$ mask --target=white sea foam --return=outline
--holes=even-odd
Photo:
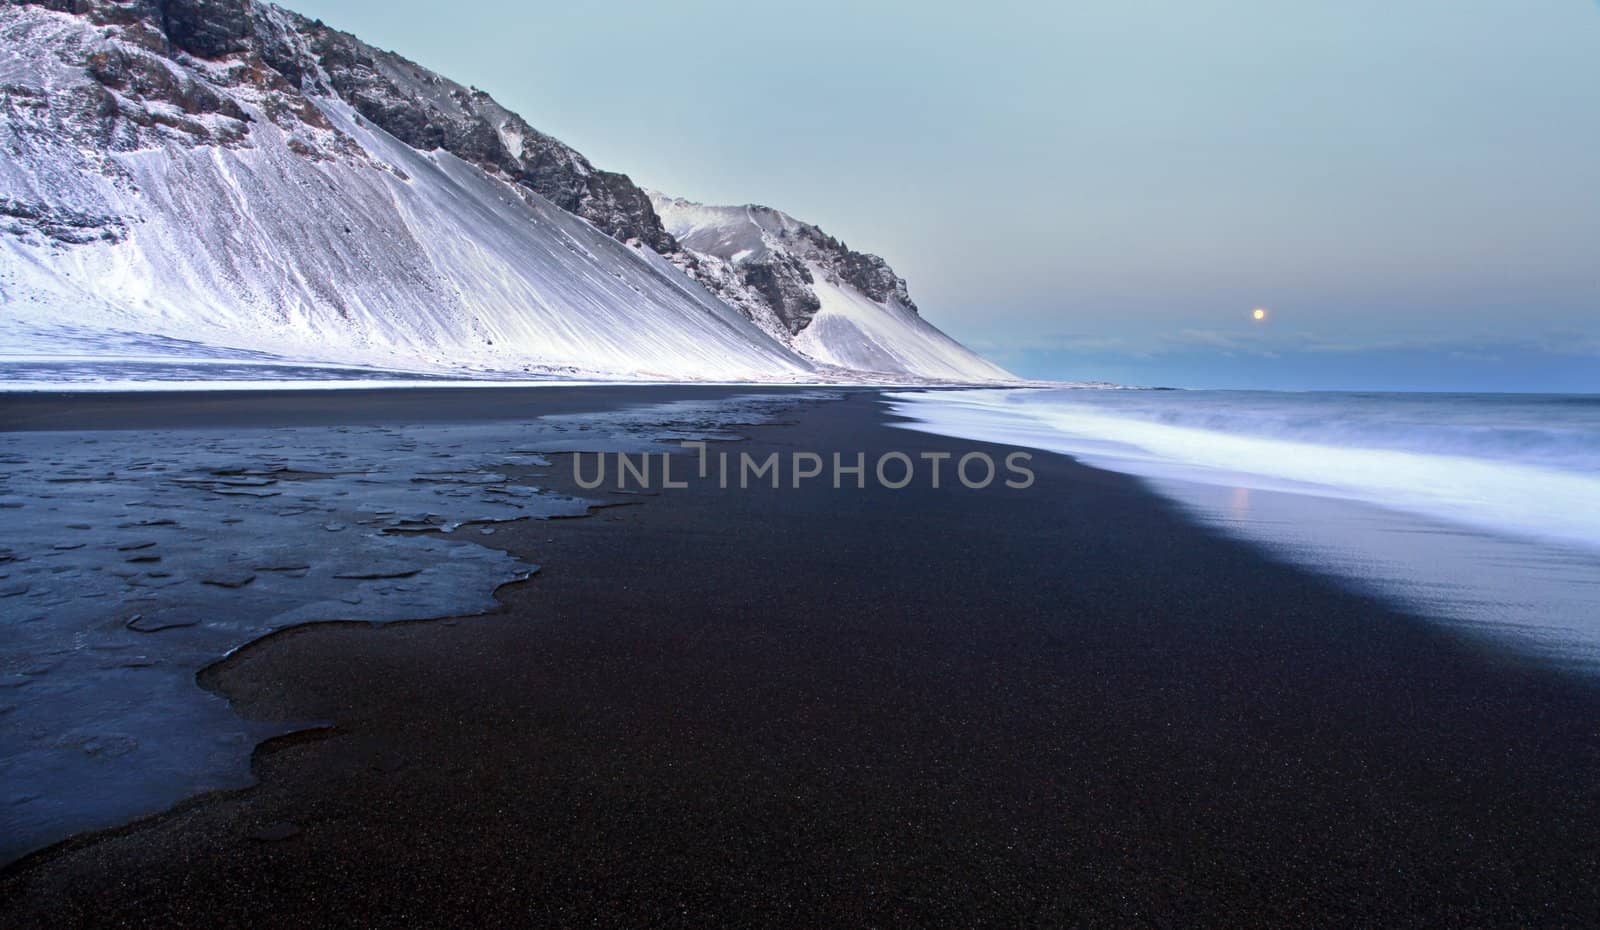
[[[892,407],[918,430],[1071,454],[1087,464],[1140,476],[1203,519],[1266,544],[1295,561],[1357,580],[1422,611],[1514,634],[1560,656],[1600,667],[1600,396],[1457,395],[1049,390],[894,393]]]

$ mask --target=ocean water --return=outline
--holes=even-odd
[[[913,429],[1066,453],[1094,466],[1139,476],[1201,520],[1265,546],[1277,556],[1344,579],[1418,612],[1546,660],[1600,672],[1600,395],[1318,393],[1062,389],[912,392],[890,395],[892,407]]]

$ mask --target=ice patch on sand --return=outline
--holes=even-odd
[[[77,832],[119,824],[207,790],[248,785],[251,748],[286,727],[241,720],[221,698],[196,686],[195,672],[229,652],[278,628],[319,620],[389,621],[463,615],[493,610],[495,588],[530,575],[538,567],[486,545],[481,530],[502,522],[582,515],[588,502],[540,489],[535,473],[555,450],[660,451],[663,440],[724,437],[732,427],[765,421],[819,393],[656,404],[608,413],[461,425],[9,432],[0,434],[0,735],[0,796],[8,826],[0,835],[0,860],[11,859]]]

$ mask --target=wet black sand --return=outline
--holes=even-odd
[[[508,420],[537,416],[607,411],[625,404],[714,399],[734,394],[817,390],[802,386],[769,386],[749,387],[688,384],[631,385],[615,384],[565,386],[554,382],[532,387],[485,387],[385,388],[42,393],[0,394],[0,430],[99,429],[333,426]]]
[[[816,481],[799,490],[672,490],[586,519],[516,526],[488,540],[545,566],[532,582],[504,589],[499,616],[379,627],[309,626],[258,642],[204,677],[252,717],[329,721],[332,728],[261,747],[257,789],[197,800],[177,812],[35,856],[0,876],[0,926],[436,925],[633,926],[1591,926],[1600,923],[1600,694],[1593,685],[1532,666],[1398,613],[1191,525],[1133,481],[1039,454],[1035,488],[838,490]],[[728,450],[963,451],[983,446],[890,429],[871,393],[805,409],[794,424],[762,427]]]

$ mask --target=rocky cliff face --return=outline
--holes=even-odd
[[[816,226],[767,206],[709,206],[651,191],[656,210],[683,250],[674,260],[685,263],[712,292],[741,311],[783,343],[820,362],[851,368],[882,371],[914,371],[933,377],[988,379],[1010,376],[974,354],[922,320],[902,278],[879,256],[858,252]]]
[[[575,214],[617,202],[604,185],[581,187],[588,166],[574,155],[539,178],[483,163],[512,143],[488,138],[462,110],[443,112],[450,99],[471,92],[402,74],[382,80],[366,72],[399,68],[272,6],[234,3],[55,2],[50,5],[0,3],[0,357],[0,378],[20,378],[29,357],[104,357],[114,367],[132,359],[244,358],[417,370],[656,378],[810,379],[816,367],[691,281],[635,236],[630,246]],[[408,117],[461,152],[410,146],[356,109],[362,100],[399,132]],[[335,81],[430,96],[422,118],[375,90],[339,97]],[[531,188],[576,183],[577,209],[569,213]],[[609,227],[626,237],[630,220],[621,209]],[[550,141],[553,158],[570,151]]]
[[[135,102],[155,105],[114,113],[118,102],[103,94],[76,107],[81,118],[67,122],[84,125],[124,119],[145,126],[182,119],[163,111],[168,103],[187,116],[221,112],[241,125],[206,128],[179,122],[196,143],[238,143],[247,131],[245,114],[203,84],[175,73],[160,60],[174,56],[193,57],[209,79],[262,94],[274,114],[318,124],[307,96],[336,95],[381,129],[419,150],[441,149],[542,196],[620,240],[636,240],[665,255],[677,252],[677,244],[663,228],[645,193],[622,174],[596,169],[576,150],[536,130],[484,92],[454,83],[396,54],[375,49],[354,36],[269,4],[232,0],[8,0],[12,5],[35,6],[80,16],[97,25],[117,27],[121,38],[152,56],[112,51],[85,55],[85,64],[103,86]],[[123,149],[149,142],[148,134],[124,131]]]
[[[0,293],[15,297],[24,279],[38,285],[27,302],[90,301],[134,327],[159,324],[170,331],[192,306],[218,308],[201,322],[252,320],[251,331],[350,327],[341,339],[377,344],[369,329],[406,330],[406,345],[418,348],[432,338],[483,343],[497,359],[519,352],[538,365],[559,354],[563,368],[582,367],[585,331],[608,366],[642,353],[640,370],[656,370],[643,334],[658,325],[627,324],[616,288],[648,297],[639,313],[738,315],[755,324],[750,334],[719,321],[714,331],[743,345],[761,332],[771,339],[746,353],[789,374],[808,369],[824,327],[813,326],[833,286],[915,319],[904,282],[879,258],[850,250],[815,227],[759,207],[755,250],[743,255],[700,239],[686,247],[664,223],[656,202],[625,175],[597,169],[573,148],[536,130],[480,89],[466,87],[322,23],[254,0],[0,0],[0,240],[37,246],[0,268]],[[891,353],[822,352],[823,363],[893,374],[957,377],[951,371],[896,367]],[[457,256],[421,211],[425,202],[445,205],[476,250]],[[630,249],[621,256],[561,222],[540,221],[553,206]],[[98,274],[104,281],[141,281],[137,302],[88,287]],[[598,302],[599,328],[563,317]],[[414,306],[429,320],[418,332],[401,308]],[[710,351],[692,340],[674,366]],[[452,196],[495,215],[470,217]],[[481,269],[486,253],[510,268]]]
[[[805,329],[820,308],[813,269],[830,280],[852,288],[875,303],[891,305],[914,313],[918,310],[907,292],[906,282],[879,256],[854,251],[817,227],[775,209],[759,205],[709,206],[651,191],[653,202],[669,229],[692,258],[694,272],[718,295],[744,308],[754,318],[775,320],[782,331],[792,337]]]
[[[264,61],[280,73],[311,80],[311,90],[325,85],[378,127],[418,150],[442,149],[540,195],[622,241],[636,240],[664,255],[677,251],[677,244],[663,228],[647,196],[624,174],[595,169],[578,151],[534,129],[483,91],[461,86],[395,54],[374,49],[352,36],[296,15],[261,6],[258,13],[263,25],[274,19],[282,28],[260,32],[273,38],[262,45]]]

